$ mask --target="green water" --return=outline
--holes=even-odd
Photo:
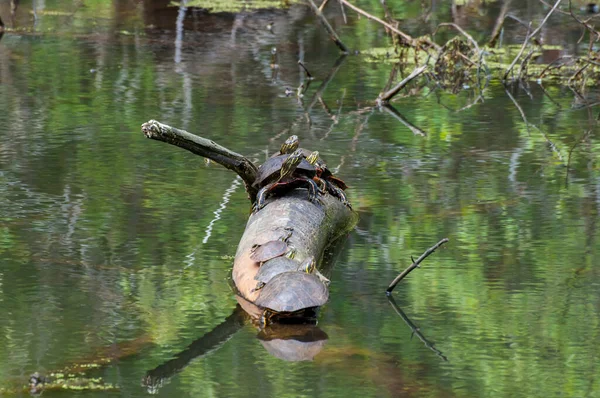
[[[27,30],[7,33],[0,40],[0,383],[10,397],[35,372],[45,373],[101,357],[120,358],[87,374],[118,386],[117,392],[79,392],[84,396],[147,396],[143,375],[170,360],[228,318],[229,338],[193,360],[154,391],[161,396],[236,396],[501,397],[591,397],[600,395],[600,273],[598,229],[600,190],[598,107],[589,107],[568,88],[530,86],[529,92],[515,87],[511,91],[532,127],[528,127],[502,85],[492,82],[484,92],[484,101],[469,107],[478,95],[471,89],[454,95],[430,88],[393,102],[398,113],[425,134],[416,134],[386,110],[368,108],[386,82],[391,66],[368,63],[359,54],[337,61],[337,52],[305,7],[235,16],[212,16],[188,9],[179,41],[177,35],[178,7],[154,10],[149,2],[22,2],[11,22],[9,1],[0,1],[0,15],[8,26]],[[229,284],[232,260],[251,207],[233,173],[173,146],[144,139],[139,126],[151,118],[208,137],[233,150],[260,160],[273,153],[287,136],[298,133],[303,146],[318,150],[351,188],[347,192],[361,219],[338,253],[332,274],[330,300],[318,316],[320,350],[312,361],[288,362],[268,353],[256,327],[234,314],[236,301]],[[425,345],[398,314],[383,293],[389,282],[416,257],[445,236],[451,239],[399,285],[394,294],[396,304],[426,340]],[[333,19],[352,48],[363,49],[386,42],[384,32],[364,19],[344,27],[339,11]],[[302,101],[284,95],[285,87],[295,89],[304,77],[296,64],[299,54],[315,76]],[[280,68],[275,79],[270,66],[270,47],[278,46]],[[331,77],[320,102],[311,100],[326,77]],[[411,1],[401,17],[410,18],[420,9]],[[434,20],[448,19],[449,7],[440,5]],[[494,4],[484,20],[493,25]],[[126,355],[117,351],[128,344],[133,349]],[[365,1],[360,4],[373,9],[379,2]],[[597,103],[597,93],[590,91],[588,101]],[[419,28],[416,18],[404,26]],[[274,21],[274,34],[264,27]]]

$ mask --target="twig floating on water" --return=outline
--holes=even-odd
[[[421,262],[443,244],[449,241],[448,237],[440,240],[437,244],[430,248],[425,252],[412,264],[395,278],[386,290],[386,294],[390,295],[397,284],[404,278],[413,270],[418,267]]]

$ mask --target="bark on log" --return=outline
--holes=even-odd
[[[305,189],[295,189],[286,195],[272,197],[261,210],[251,215],[239,243],[233,265],[232,278],[239,295],[238,301],[243,309],[253,318],[259,318],[263,310],[253,304],[259,297],[261,291],[253,291],[257,283],[254,278],[260,265],[250,258],[251,247],[279,239],[287,230],[292,229],[292,234],[287,243],[296,249],[295,259],[301,262],[310,257],[317,259],[317,267],[322,270],[324,256],[326,249],[354,227],[358,219],[357,214],[328,193],[320,197],[320,204],[315,204],[307,200],[307,193]],[[244,179],[250,199],[254,200],[256,192],[252,187],[257,168],[250,160],[211,141],[152,120],[142,125],[142,130],[147,137],[175,145],[212,159],[237,173]]]
[[[293,228],[292,234],[287,243],[296,249],[295,258],[301,262],[311,256],[316,259],[318,268],[322,263],[323,256],[328,246],[353,228],[358,218],[356,214],[345,206],[337,199],[328,194],[321,197],[322,205],[313,204],[306,199],[306,191],[300,188],[283,197],[274,199],[261,210],[250,217],[243,235],[239,243],[234,262],[232,277],[240,295],[250,302],[257,301],[261,291],[252,291],[256,286],[257,282],[254,278],[260,265],[250,258],[250,251],[253,245],[279,239],[287,228]]]

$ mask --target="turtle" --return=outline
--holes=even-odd
[[[262,290],[255,304],[264,309],[262,319],[263,326],[267,326],[271,321],[274,316],[285,317],[296,317],[304,315],[307,312],[314,312],[314,309],[323,305],[328,301],[328,289],[319,279],[316,275],[297,271],[290,271],[281,273],[273,277],[265,286]]]
[[[284,235],[277,240],[269,241],[259,245],[257,244],[252,246],[250,256],[251,259],[261,264],[277,257],[285,255],[293,258],[296,250],[291,247],[287,243],[292,234],[292,230],[288,230]]]
[[[295,188],[308,188],[308,200],[315,203],[318,201],[318,187],[316,183],[312,178],[316,175],[316,169],[304,159],[301,150],[297,149],[291,154],[280,155],[269,159],[259,168],[257,177],[253,185],[259,189],[256,202],[254,206],[254,211],[259,211],[266,203],[267,195],[275,193],[286,192]]]
[[[298,267],[297,270],[303,272],[310,274],[315,274],[319,279],[319,280],[327,286],[330,284],[330,280],[317,270],[316,266],[316,262],[313,257],[310,257]]]
[[[258,281],[256,287],[251,291],[257,291],[261,289],[276,275],[284,272],[295,271],[303,271],[306,269],[310,269],[311,265],[314,269],[314,258],[310,257],[302,263],[296,260],[285,257],[276,257],[262,264],[254,279]]]
[[[294,152],[294,151],[298,149],[299,143],[298,137],[297,135],[293,135],[289,137],[285,141],[281,146],[279,153],[280,155],[285,154],[290,154]]]
[[[319,157],[319,151],[310,152],[305,149],[301,149],[308,163],[316,167],[316,176],[312,178],[320,184],[320,188],[322,192],[328,192],[333,196],[339,199],[345,205],[351,208],[351,206],[344,192],[348,188],[344,181],[333,175],[326,165],[322,158]]]

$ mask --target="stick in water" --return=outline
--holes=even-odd
[[[418,267],[421,262],[443,244],[449,241],[448,237],[440,240],[437,244],[430,248],[425,252],[415,261],[406,269],[395,278],[391,283],[387,289],[386,292],[387,295],[390,295],[397,284],[404,278],[413,270]]]

